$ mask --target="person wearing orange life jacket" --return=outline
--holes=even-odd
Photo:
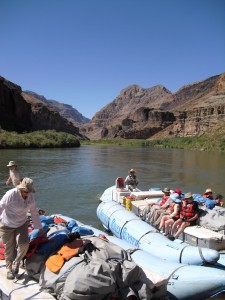
[[[170,189],[166,187],[161,191],[165,194],[163,196],[158,203],[149,203],[150,211],[147,218],[150,224],[152,224],[154,227],[155,225],[155,223],[158,219],[162,212],[163,214],[167,208],[168,208],[170,203],[168,201],[170,197]]]
[[[160,230],[164,229],[164,235],[167,236],[169,232],[170,227],[174,224],[174,222],[180,218],[181,204],[182,201],[179,198],[179,194],[175,193],[170,196],[170,197],[173,201],[170,205],[166,212],[168,213],[162,217],[160,222],[159,229]]]
[[[176,239],[184,230],[186,227],[195,225],[199,215],[198,203],[194,201],[193,197],[191,192],[185,193],[185,197],[183,201],[181,209],[180,218],[173,224],[171,232],[171,235],[169,235],[169,239],[172,240]]]

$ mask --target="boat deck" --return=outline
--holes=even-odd
[[[0,299],[4,300],[8,299],[13,300],[26,300],[31,299],[50,300],[55,299],[52,295],[46,292],[40,292],[40,288],[39,284],[35,281],[30,279],[26,273],[24,269],[20,269],[19,273],[15,279],[13,280],[9,280],[6,278],[7,270],[5,266],[5,262],[4,260],[0,260],[0,280],[1,284],[0,289]]]

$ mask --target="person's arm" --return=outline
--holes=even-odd
[[[0,202],[0,216],[5,208],[5,206],[4,195]]]
[[[129,177],[128,175],[125,179],[124,183],[127,185],[129,184]]]
[[[191,218],[186,221],[187,222],[191,222],[196,220],[197,218],[198,220],[198,213],[194,213],[196,214]]]
[[[6,185],[9,185],[12,180],[11,177],[9,177],[6,182]]]
[[[171,197],[170,199],[169,197],[168,200],[160,207],[164,209],[168,208],[172,201]]]
[[[136,184],[137,186],[139,182],[137,176],[136,177]]]
[[[30,204],[31,202],[29,209],[30,207],[30,210],[32,221],[34,225],[34,228],[37,229],[42,230],[42,227],[39,214],[37,210],[36,204],[33,194],[30,194],[31,200]]]

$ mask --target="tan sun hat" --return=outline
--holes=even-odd
[[[16,165],[15,161],[10,161],[7,166],[7,167],[16,166]]]
[[[186,193],[184,198],[187,199],[188,199],[193,197],[191,192],[187,192],[189,193]]]
[[[211,193],[213,193],[212,189],[208,188],[208,190],[207,188],[204,194]]]
[[[135,170],[134,169],[130,169],[129,173],[135,173]]]
[[[161,191],[164,193],[170,193],[170,189],[167,187],[166,187]]]
[[[17,186],[17,188],[26,192],[29,192],[34,193],[35,191],[33,187],[33,180],[29,178],[23,178],[22,182]]]

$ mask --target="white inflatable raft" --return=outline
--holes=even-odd
[[[104,227],[112,232],[115,236],[128,242],[133,245],[133,246],[146,251],[160,258],[175,262],[195,265],[212,264],[216,263],[219,259],[220,256],[217,250],[191,246],[185,243],[179,244],[171,241],[161,234],[153,227],[149,224],[143,221],[133,213],[131,211],[127,211],[123,206],[113,201],[108,201],[106,202],[101,202],[97,209],[97,215]]]
[[[189,265],[164,260],[140,249],[136,249],[129,243],[114,236],[109,235],[103,231],[94,228],[90,226],[85,225],[85,227],[92,229],[95,235],[105,235],[108,240],[126,250],[131,251],[131,256],[135,263],[145,270],[151,280],[155,285],[155,286],[158,291],[155,295],[159,300],[163,293],[163,280],[167,280],[167,288],[168,296],[170,300],[178,299],[183,300],[203,300],[221,293],[225,290],[225,271],[220,270],[209,267]],[[82,227],[82,223],[77,223]]]

